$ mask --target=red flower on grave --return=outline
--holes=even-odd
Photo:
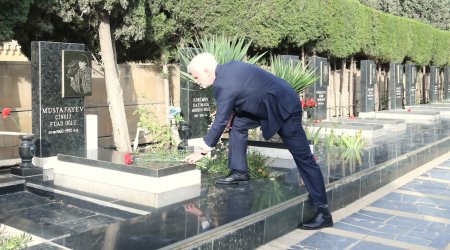
[[[317,104],[317,102],[312,98],[311,97],[308,101],[307,99],[305,103],[303,100],[300,101],[302,108],[306,109],[307,108],[312,108],[316,106]]]
[[[412,111],[410,107],[409,109],[408,107],[407,112],[411,112]]]
[[[133,162],[133,158],[131,153],[126,153],[124,156],[124,164],[127,165],[131,165]]]
[[[4,119],[8,117],[10,115],[11,111],[11,109],[6,107],[7,108],[3,108],[2,112],[2,116]]]

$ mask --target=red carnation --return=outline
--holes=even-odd
[[[7,118],[11,112],[11,109],[9,108],[3,108],[2,112],[2,116],[3,118]]]
[[[133,162],[133,158],[131,153],[126,153],[124,156],[124,164],[127,165],[131,165]]]

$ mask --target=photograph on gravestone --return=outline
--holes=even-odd
[[[183,118],[188,124],[190,131],[191,138],[201,138],[205,136],[211,122],[211,113],[213,110],[214,99],[210,89],[202,89],[196,84],[186,77],[181,77],[180,82],[180,92],[181,114]],[[190,48],[180,49],[180,53],[190,55],[190,59],[194,56],[202,52],[200,49]],[[180,65],[180,70],[183,72],[187,72],[188,60],[181,60]]]
[[[430,77],[429,98],[429,102],[435,102],[439,101],[439,76],[440,68],[435,66],[431,66],[430,69]]]
[[[444,88],[444,98],[445,100],[449,100],[450,98],[450,67],[445,67],[444,70],[444,80],[443,84]]]
[[[61,85],[62,79],[62,50],[72,50],[84,51],[84,44],[63,43],[38,41],[31,44],[31,60],[32,100],[32,130],[35,137],[35,157],[41,158],[55,156],[60,153],[67,153],[79,150],[84,151],[86,147],[85,142],[85,113],[84,97],[79,97],[63,98]]]
[[[91,96],[92,92],[92,74],[91,57],[91,53],[87,51],[74,51],[62,50],[62,97],[74,97]]]
[[[361,63],[361,91],[360,89],[361,101],[360,112],[371,112],[375,110],[375,97],[374,93],[375,89],[374,87],[376,83],[376,74],[375,63],[370,60],[362,60]]]
[[[416,91],[416,68],[415,64],[406,64],[405,67],[406,82],[405,87],[405,95],[406,93],[405,100],[405,105],[408,106],[412,106],[416,105],[416,99],[415,95]]]

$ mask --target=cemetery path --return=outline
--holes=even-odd
[[[450,250],[450,152],[424,165],[370,194],[343,208],[333,212],[335,225],[331,228],[326,228],[314,231],[295,230],[258,248],[258,250],[287,249],[445,249]]]

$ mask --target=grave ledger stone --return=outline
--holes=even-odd
[[[403,108],[402,104],[403,100],[403,65],[396,63],[390,63],[389,84],[390,109],[393,110],[397,109],[401,109]]]
[[[31,44],[32,87],[32,130],[35,137],[35,157],[42,158],[51,157],[55,156],[59,153],[66,153],[79,150],[85,150],[85,119],[84,114],[85,110],[83,93],[80,97],[63,97],[62,92],[62,85],[63,81],[62,77],[63,65],[62,56],[65,51],[78,51],[83,54],[85,48],[83,44],[37,41]]]
[[[323,120],[327,119],[327,90],[329,83],[329,64],[326,58],[316,57],[318,56],[314,56],[309,59],[308,66],[310,70],[313,70],[318,78],[316,82],[306,91],[306,99],[315,98],[313,99],[317,102],[317,106],[313,110],[313,119],[318,120]]]
[[[444,80],[443,84],[444,90],[444,95],[443,95],[445,100],[449,100],[450,98],[450,67],[445,67],[444,70]]]
[[[429,97],[429,102],[435,102],[439,101],[439,77],[440,69],[439,67],[431,66],[430,69],[430,78]]]
[[[190,131],[190,138],[201,138],[206,135],[209,126],[211,122],[211,118],[210,114],[213,101],[214,101],[209,89],[200,89],[200,87],[184,77],[181,77],[180,82],[181,88],[180,92],[181,114],[186,122],[188,123]],[[195,55],[202,52],[200,50],[191,48],[186,48],[179,51],[184,54],[189,53]],[[187,63],[181,60],[180,69],[183,72],[187,72]]]
[[[406,94],[405,101],[405,105],[408,106],[412,106],[416,105],[415,99],[415,95],[416,91],[415,92],[416,86],[416,66],[413,64],[406,64],[405,67],[406,82],[405,93]]]
[[[361,101],[360,112],[370,112],[375,111],[375,95],[376,73],[376,66],[374,61],[368,60],[362,60],[361,63]]]

